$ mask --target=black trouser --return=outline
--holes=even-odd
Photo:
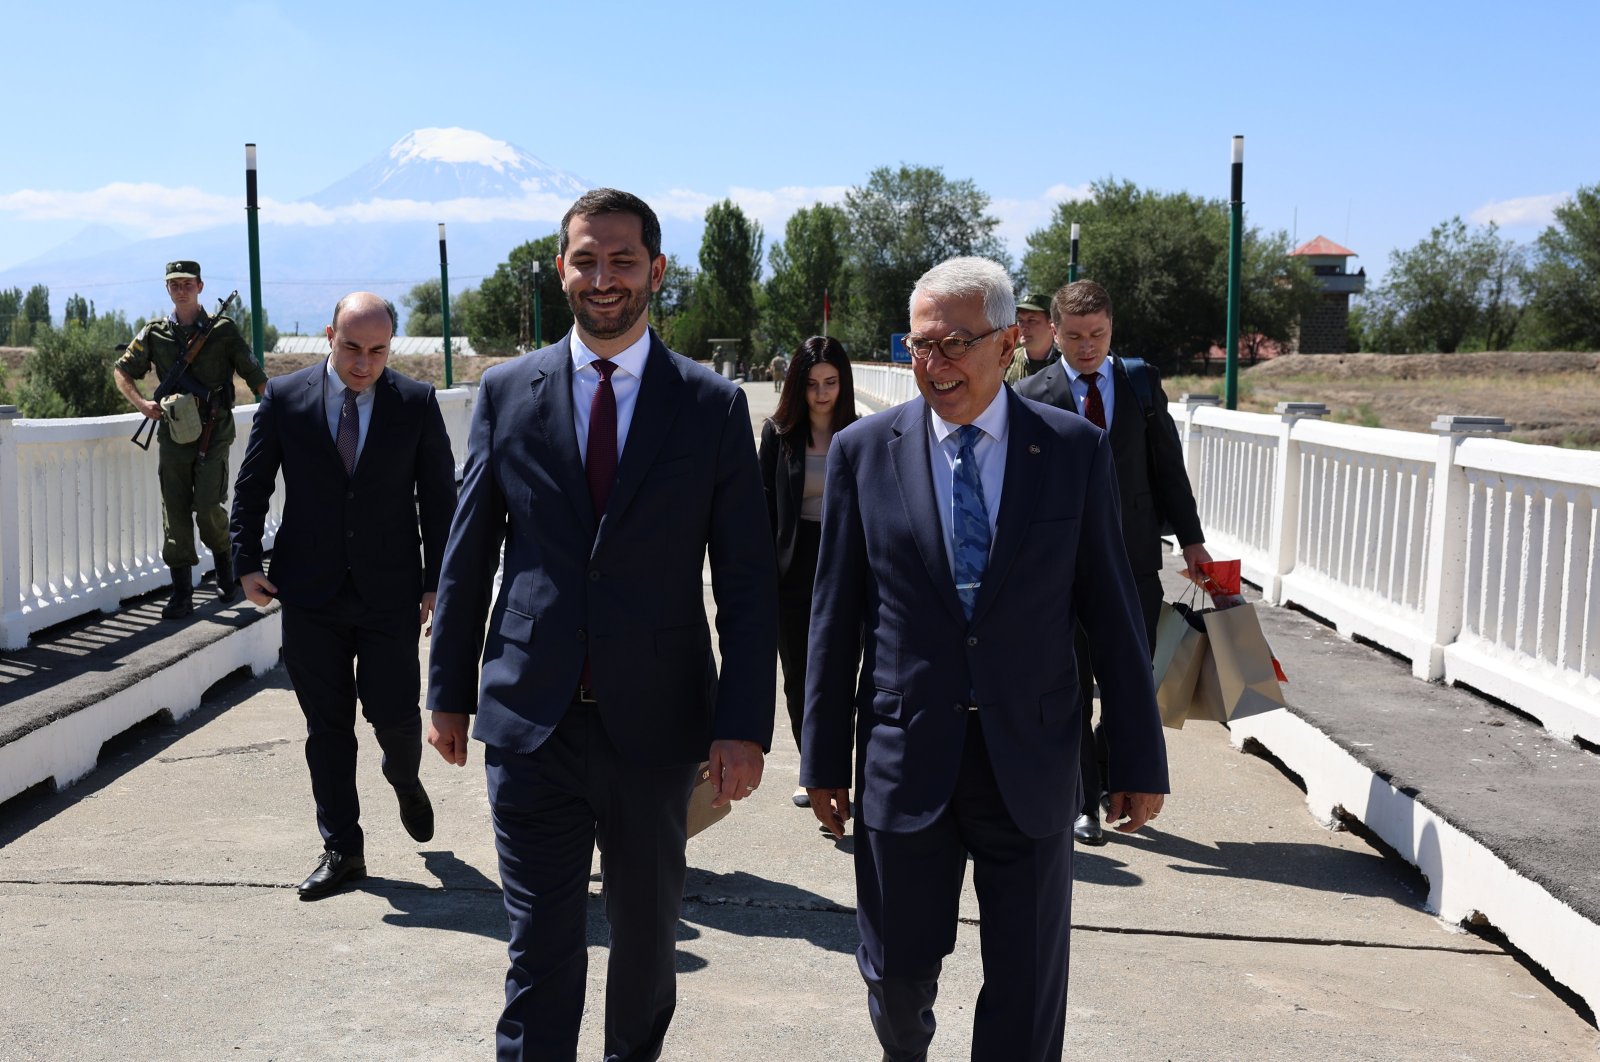
[[[546,741],[527,755],[492,745],[484,748],[488,793],[510,933],[504,1009],[497,1027],[497,1056],[502,1060],[570,1060],[575,1057],[587,983],[587,900],[593,853],[597,842],[602,856],[605,910],[610,928],[604,1025],[604,1059],[631,1062],[657,1059],[676,1005],[675,938],[686,871],[687,805],[697,772],[697,764],[646,768],[621,760],[593,704],[574,703]]]
[[[417,606],[380,610],[367,607],[348,577],[331,600],[315,608],[283,606],[283,659],[307,724],[306,753],[319,828],[326,849],[350,855],[364,854],[356,781],[357,742],[354,728],[357,702],[373,729],[381,751],[383,777],[398,790],[417,785],[421,751],[420,676],[418,653],[420,614]]]
[[[979,909],[983,985],[974,1006],[971,1057],[977,1062],[1057,1062],[1061,1059],[1067,998],[1074,837],[1070,828],[1042,838],[1030,838],[1017,827],[1001,797],[977,712],[970,712],[958,779],[948,807],[929,827],[912,833],[889,833],[856,823],[854,856],[861,944],[857,953],[858,967],[867,985],[869,1014],[887,1061],[923,1062],[935,1031],[934,1007],[942,961],[955,949],[962,880],[970,855]]]
[[[1107,791],[1109,775],[1107,740],[1104,725],[1091,727],[1093,707],[1094,677],[1089,639],[1081,622],[1075,636],[1075,648],[1082,701],[1082,739],[1080,745],[1080,770],[1085,801],[1080,814],[1095,810],[1102,792]],[[1156,627],[1164,594],[1158,571],[1134,575],[1149,649],[1153,656]],[[1102,704],[1102,722],[1105,708]]]
[[[802,739],[805,681],[809,623],[820,540],[820,522],[801,519],[798,523],[792,564],[780,580],[779,593],[779,655],[782,667],[784,694],[793,737],[798,750]]]

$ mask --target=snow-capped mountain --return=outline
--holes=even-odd
[[[458,128],[425,128],[408,133],[376,159],[305,200],[321,206],[336,207],[379,199],[442,202],[464,198],[516,199],[543,193],[571,200],[593,185],[553,166],[511,144],[479,132]]]

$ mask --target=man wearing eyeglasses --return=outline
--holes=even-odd
[[[1091,643],[1108,705],[1113,813],[1129,833],[1159,814],[1168,785],[1165,751],[1136,591],[1121,538],[1111,453],[1106,436],[1080,417],[1018,398],[1002,381],[1017,340],[1014,297],[1004,269],[984,259],[957,257],[925,273],[912,293],[907,338],[921,396],[839,432],[829,455],[818,574],[813,601],[801,776],[818,819],[838,838],[854,809],[860,969],[867,986],[869,1014],[887,1060],[924,1060],[934,1032],[933,1006],[942,962],[954,949],[963,876],[970,855],[980,910],[985,983],[975,1009],[972,1057],[979,1060],[1060,1060],[1064,1035],[1074,840],[1071,826],[1082,796],[1078,775],[1081,706],[1075,657],[1063,651],[1016,667],[1012,635],[1026,624],[1045,644],[1070,645],[1081,614],[1092,611]]]

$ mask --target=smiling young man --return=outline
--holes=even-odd
[[[358,292],[339,300],[327,330],[330,352],[326,361],[272,380],[261,398],[236,486],[231,530],[237,569],[248,600],[260,607],[281,600],[284,662],[306,721],[306,757],[324,853],[298,890],[301,900],[317,900],[366,875],[365,851],[356,786],[356,713],[358,701],[382,751],[382,772],[396,793],[403,827],[418,843],[432,839],[435,815],[419,775],[421,744],[419,637],[431,614],[455,495],[454,460],[434,388],[386,369],[396,316],[392,305],[374,293]],[[262,538],[270,500],[281,470],[286,494],[268,573],[263,571]]]
[[[235,375],[242,377],[253,392],[260,395],[268,380],[232,319],[208,316],[200,303],[204,287],[199,263],[188,259],[166,263],[166,289],[174,307],[170,315],[147,325],[129,344],[112,371],[116,385],[132,406],[149,419],[160,422],[157,430],[163,526],[162,560],[171,568],[172,593],[163,611],[164,618],[180,618],[193,612],[193,568],[199,561],[194,544],[195,530],[214,558],[218,595],[224,604],[237,600],[238,584],[230,564],[227,501],[229,451],[236,434],[232,413]],[[184,391],[167,402],[186,403],[198,413],[202,434],[181,442],[173,436],[177,421],[164,414],[163,404],[144,398],[135,382],[152,369],[163,382],[202,332],[203,342],[185,373]]]
[[[708,761],[720,806],[756,791],[773,731],[777,609],[776,565],[745,395],[737,386],[667,349],[649,328],[645,310],[664,273],[659,221],[646,203],[623,191],[599,188],[582,196],[562,219],[556,265],[576,323],[566,338],[485,372],[473,415],[462,493],[446,553],[430,657],[430,742],[452,765],[466,764],[469,715],[483,753],[511,941],[497,1051],[501,1059],[575,1057],[585,997],[587,900],[594,848],[601,850],[610,941],[604,1026],[605,1058],[657,1059],[676,1005],[675,934],[684,883],[687,803],[700,763]],[[722,668],[712,654],[701,573],[709,553]],[[490,598],[503,549],[503,574],[497,598]]]
[[[1052,1062],[1061,1058],[1067,991],[1074,819],[1079,802],[1079,705],[1075,659],[1063,651],[1018,661],[1014,633],[1028,628],[1043,645],[1069,645],[1080,615],[1093,611],[1092,646],[1111,710],[1113,810],[1130,832],[1159,814],[1167,787],[1165,750],[1134,587],[1121,541],[1106,437],[1078,417],[1018,398],[1001,380],[1016,338],[1013,296],[1005,269],[984,259],[959,257],[937,265],[920,279],[911,297],[908,336],[920,397],[843,429],[830,452],[808,660],[801,779],[818,820],[838,837],[854,807],[859,969],[867,985],[869,1014],[888,1061],[926,1059],[941,963],[954,949],[963,876],[970,856],[981,917],[984,984],[974,1009],[972,1057],[981,1062]]]

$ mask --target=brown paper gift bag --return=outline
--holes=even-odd
[[[716,789],[711,780],[708,763],[703,763],[698,770],[697,780],[690,796],[687,821],[687,836],[692,837],[724,818],[731,813],[732,805],[728,804],[718,808],[711,807]]]
[[[1246,603],[1234,607],[1203,613],[1218,695],[1226,718],[1231,721],[1285,706],[1286,702],[1279,684],[1271,650],[1263,634],[1253,604]]]
[[[1207,635],[1194,627],[1179,610],[1164,602],[1161,606],[1153,658],[1156,697],[1163,725],[1170,728],[1181,729],[1191,709],[1202,664],[1207,655]]]

